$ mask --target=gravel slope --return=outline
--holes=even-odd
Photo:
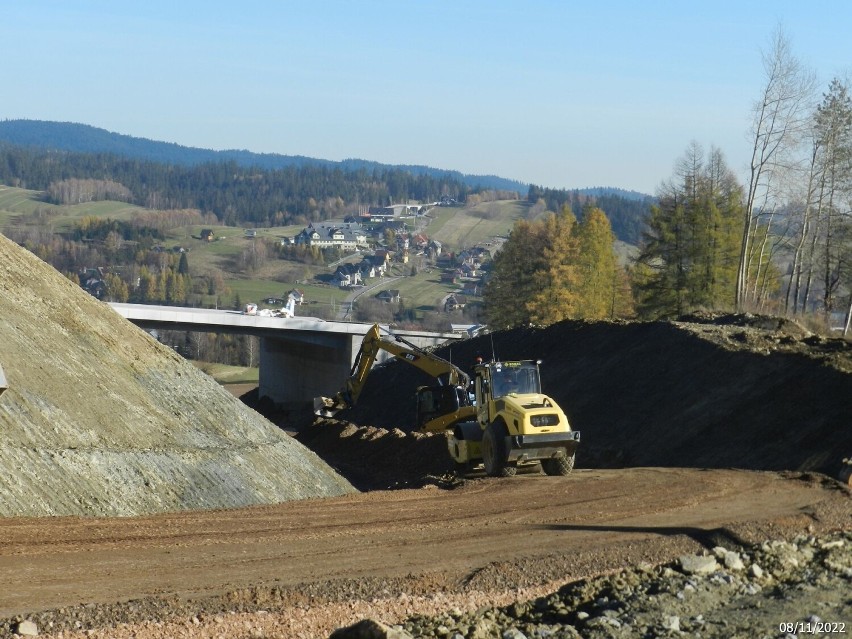
[[[10,387],[0,400],[0,517],[19,516],[92,515],[121,516],[199,508],[226,508],[354,492],[354,488],[316,456],[176,354],[161,345],[28,252],[0,235],[0,358]]]

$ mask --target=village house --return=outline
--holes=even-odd
[[[377,221],[377,218],[383,218],[387,220],[404,216],[410,216],[420,214],[424,208],[418,204],[396,204],[384,207],[370,207],[368,213],[372,221]]]
[[[106,293],[106,284],[104,280],[105,272],[103,268],[100,267],[96,268],[84,268],[79,271],[79,279],[82,288],[99,300],[103,300]]]
[[[335,271],[334,276],[340,287],[346,287],[361,284],[361,272],[360,265],[348,263],[338,265]]]
[[[386,261],[375,256],[366,256],[359,264],[362,280],[369,278],[380,277],[384,275],[387,266]]]
[[[463,283],[462,292],[464,295],[471,296],[477,296],[481,295],[482,289],[482,285],[481,281],[467,281]]]
[[[442,283],[455,284],[459,277],[459,273],[455,270],[444,270],[440,276],[440,282]]]
[[[437,258],[441,255],[442,251],[442,244],[435,240],[431,240],[427,245],[425,249],[426,254],[430,257]]]
[[[305,295],[303,291],[296,289],[292,289],[287,295],[289,301],[291,297],[296,305],[302,305],[305,300]]]
[[[458,294],[451,294],[446,298],[444,308],[445,312],[451,312],[463,309],[467,303],[467,299],[464,295]]]
[[[360,224],[335,221],[312,223],[294,238],[294,243],[323,249],[332,248],[350,252],[354,251],[360,246],[367,247],[367,237]]]
[[[379,300],[388,303],[398,303],[400,300],[400,291],[396,289],[390,289],[379,292],[375,297]]]

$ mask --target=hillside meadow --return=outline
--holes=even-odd
[[[104,217],[119,220],[130,220],[134,214],[147,210],[141,207],[122,202],[108,201],[91,202],[72,205],[59,205],[48,203],[42,200],[42,192],[0,185],[0,227],[17,226],[27,226],[37,222],[41,226],[47,225],[57,232],[69,231],[75,222],[86,216]]]
[[[161,244],[167,250],[182,248],[187,250],[191,274],[220,274],[228,289],[225,295],[202,295],[198,300],[201,304],[228,306],[272,297],[281,298],[295,287],[305,293],[306,305],[296,311],[300,315],[332,317],[353,293],[334,285],[331,279],[334,267],[325,265],[316,266],[271,258],[255,272],[247,273],[239,268],[239,258],[253,240],[245,236],[246,228],[216,225],[190,225],[169,230]],[[43,202],[41,192],[0,185],[0,229],[48,228],[59,233],[70,231],[75,222],[86,216],[124,220],[148,209],[111,200],[61,206]],[[505,235],[517,219],[526,216],[527,203],[520,201],[482,203],[473,208],[453,207],[435,207],[421,219],[417,227],[451,251],[485,242],[496,235]],[[399,289],[405,307],[416,311],[418,316],[439,306],[447,296],[460,287],[440,282],[440,272],[415,257],[409,265],[394,264],[386,279],[368,281],[369,292],[361,294],[372,296],[385,289]],[[256,229],[257,237],[275,241],[298,234],[304,227],[300,225]],[[216,240],[209,242],[201,240],[201,229],[211,229]],[[343,261],[358,261],[361,255],[347,256]],[[412,265],[417,265],[416,273],[412,276]]]
[[[247,228],[217,225],[192,225],[170,229],[161,243],[166,250],[187,249],[191,275],[218,275],[228,289],[221,295],[197,295],[195,302],[203,305],[229,307],[250,302],[262,303],[265,298],[283,298],[291,290],[298,289],[304,293],[307,304],[296,312],[301,315],[332,318],[354,294],[335,285],[331,278],[335,265],[311,265],[287,260],[269,259],[255,271],[248,272],[240,267],[240,258],[254,240],[244,235]],[[456,251],[476,245],[490,246],[495,238],[507,236],[516,221],[532,217],[530,204],[524,200],[479,202],[474,206],[433,207],[423,216],[411,223],[410,230],[422,232],[443,245],[445,251]],[[125,220],[149,209],[114,201],[103,201],[61,206],[43,202],[41,192],[0,185],[0,229],[48,228],[60,233],[69,231],[77,221],[86,216]],[[399,289],[405,309],[413,309],[418,317],[441,306],[446,296],[459,290],[459,286],[440,282],[440,272],[416,255],[408,265],[394,264],[386,279],[366,281],[369,291],[359,295],[373,296],[385,289]],[[255,229],[257,238],[275,241],[294,236],[304,229],[303,224]],[[636,251],[636,247],[617,241],[616,251],[622,264],[627,264]],[[201,240],[201,229],[211,229],[216,240],[209,242]],[[344,257],[342,261],[359,261],[361,254]]]

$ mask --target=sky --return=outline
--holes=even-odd
[[[822,87],[852,70],[852,3],[847,0],[698,1],[444,0],[184,0],[132,2],[121,0],[0,0],[0,119],[27,119],[82,123],[127,135],[215,150],[236,149],[337,160],[357,158],[385,163],[423,165],[472,174],[490,174],[552,188],[614,187],[654,194],[692,141],[722,150],[729,166],[744,180],[750,145],[751,108],[766,82],[761,57],[779,26],[790,40],[795,55],[816,73]]]

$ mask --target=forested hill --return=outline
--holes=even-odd
[[[306,223],[345,215],[358,206],[385,205],[413,201],[430,202],[447,195],[463,203],[471,192],[492,191],[491,197],[527,197],[532,205],[540,203],[555,212],[567,203],[580,217],[585,206],[592,203],[604,210],[618,239],[637,245],[650,208],[650,197],[637,193],[609,187],[575,190],[548,189],[491,176],[473,176],[423,167],[393,166],[358,160],[333,162],[303,157],[251,153],[247,151],[211,151],[120,135],[86,125],[25,120],[0,120],[0,183],[46,192],[48,200],[57,204],[69,203],[63,194],[76,193],[74,203],[85,201],[83,191],[95,199],[116,199],[154,209],[195,209],[215,215],[225,225],[275,226]]]
[[[310,166],[352,172],[364,170],[369,172],[399,170],[416,175],[426,175],[436,179],[450,179],[461,183],[472,189],[491,189],[517,192],[525,196],[529,185],[518,181],[491,175],[475,175],[417,165],[390,165],[359,159],[335,161],[299,156],[251,152],[246,150],[214,150],[194,148],[115,133],[88,125],[74,123],[16,119],[0,121],[0,140],[19,146],[84,153],[107,153],[133,159],[187,167],[208,163],[232,162],[241,167],[271,170]]]
[[[261,227],[301,224],[347,215],[353,205],[382,205],[411,201],[431,202],[446,194],[462,202],[470,191],[469,187],[453,179],[411,174],[400,169],[344,171],[339,168],[306,165],[274,170],[240,167],[234,161],[182,166],[126,158],[105,153],[75,153],[16,146],[0,141],[0,183],[45,192],[48,201],[55,204],[79,203],[101,199],[118,200],[154,209],[194,209],[213,214],[226,226],[249,225]]]

